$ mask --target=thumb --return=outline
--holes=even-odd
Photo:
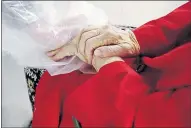
[[[94,55],[100,57],[111,57],[115,56],[124,57],[128,57],[132,56],[132,55],[131,51],[132,53],[131,46],[129,44],[125,43],[116,45],[103,46],[98,48],[94,51]]]

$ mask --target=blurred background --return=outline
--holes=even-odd
[[[16,61],[8,54],[3,54],[2,59],[2,121],[3,127],[23,127],[28,124],[32,117],[32,112],[31,105],[29,99],[27,86],[24,71],[24,67],[18,65]],[[100,8],[104,10],[108,16],[111,23],[117,25],[124,25],[137,27],[149,21],[160,17],[165,15],[174,9],[181,5],[187,1],[88,1],[91,3]]]

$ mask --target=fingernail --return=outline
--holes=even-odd
[[[95,50],[94,55],[97,56],[102,56],[102,54],[100,50]]]

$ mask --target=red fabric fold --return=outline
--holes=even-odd
[[[138,41],[140,45],[141,50],[141,54],[153,57],[161,55],[167,52],[173,48],[175,47],[175,42],[176,44],[177,39],[181,38],[182,35],[186,35],[185,34],[191,27],[191,2],[187,2],[187,3],[181,6],[173,11],[167,15],[158,19],[154,20],[151,21],[134,30],[134,34],[135,34]]]

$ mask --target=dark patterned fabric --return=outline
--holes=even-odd
[[[35,94],[36,86],[37,86],[40,79],[42,75],[45,71],[44,69],[31,68],[27,67],[25,69],[24,67],[25,77],[26,75],[26,80],[28,88],[29,97],[32,107],[33,110],[34,108]]]

